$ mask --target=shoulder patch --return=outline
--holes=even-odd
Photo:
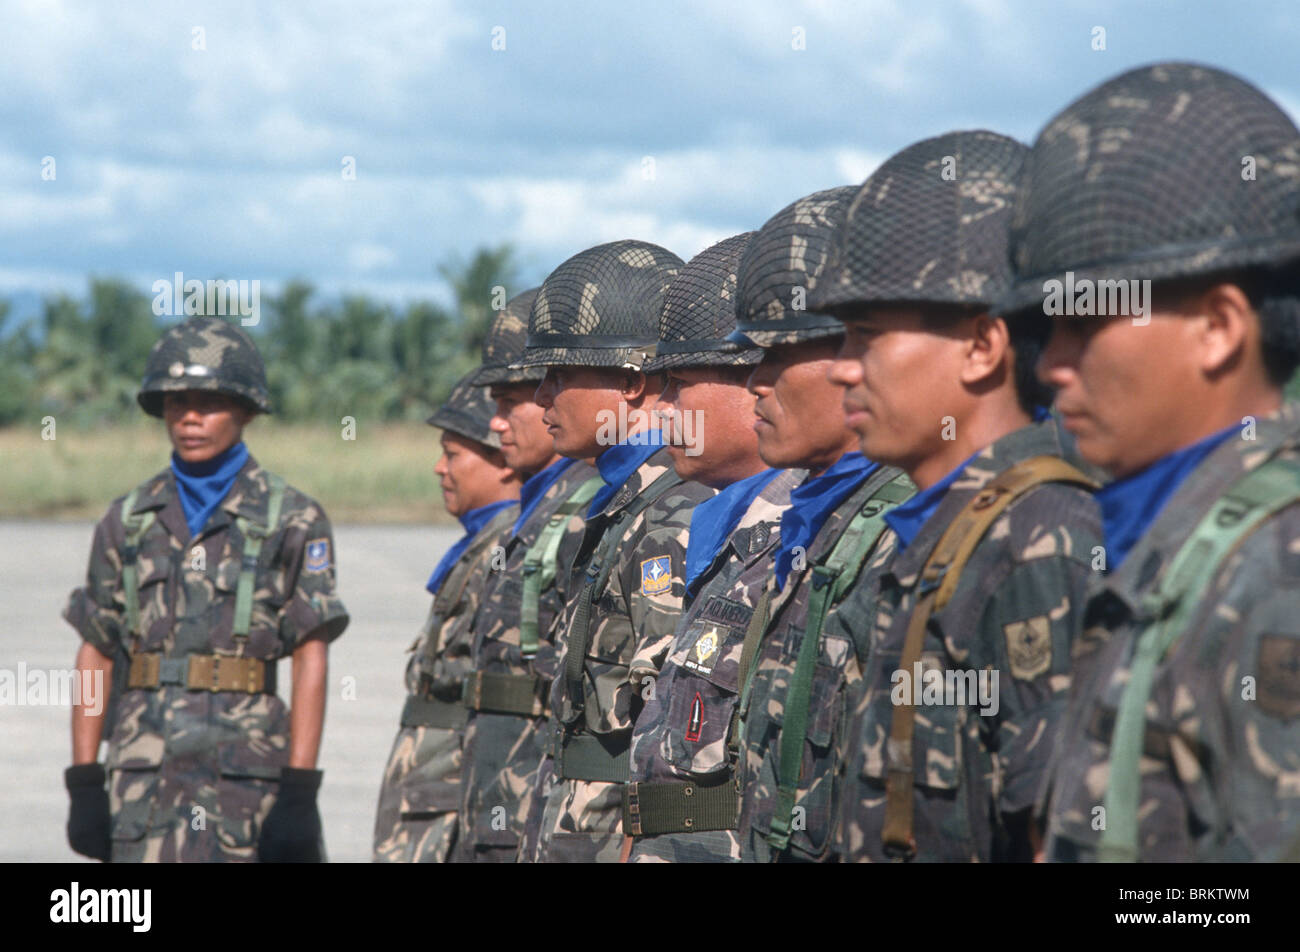
[[[327,537],[309,541],[306,546],[305,561],[304,569],[306,572],[317,573],[327,570],[331,564],[331,550],[329,538]]]
[[[1048,616],[1042,615],[1004,626],[1006,645],[1012,676],[1022,680],[1031,680],[1050,670],[1052,658],[1051,626]]]
[[[641,595],[658,595],[670,591],[672,582],[671,555],[663,555],[641,561]]]

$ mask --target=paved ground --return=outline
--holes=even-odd
[[[330,694],[320,766],[326,771],[320,803],[331,861],[368,861],[376,795],[403,699],[404,652],[427,613],[428,597],[422,587],[435,562],[460,534],[455,528],[336,527],[336,543],[340,557],[340,591],[352,616],[351,626],[330,652]],[[70,668],[76,655],[77,635],[60,617],[68,592],[83,579],[92,531],[91,524],[0,522],[0,618],[3,622],[0,667],[16,673],[21,662],[31,669]],[[69,708],[64,706],[0,705],[0,861],[66,861],[78,858],[67,845],[64,832],[67,804],[61,773],[70,761]],[[281,695],[288,697],[288,659],[281,663]],[[344,678],[355,678],[355,700],[344,700]]]

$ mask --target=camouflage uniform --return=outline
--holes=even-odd
[[[125,497],[115,500],[95,530],[85,586],[72,591],[64,616],[86,642],[114,661],[113,719],[105,721],[112,827],[111,861],[256,861],[260,826],[275,801],[281,770],[289,761],[289,713],[275,690],[275,663],[312,637],[331,641],[344,631],[349,619],[335,592],[332,527],[320,505],[291,487],[285,489],[279,520],[264,540],[254,577],[251,623],[246,638],[233,635],[237,587],[247,543],[241,524],[264,525],[268,516],[271,476],[250,457],[236,476],[233,486],[197,537],[192,538],[172,471],[167,469],[137,487],[132,513],[155,515],[139,537],[136,561],[140,633],[131,638],[124,585]],[[149,413],[161,413],[161,390],[216,389],[238,394],[265,408],[265,392],[246,371],[261,361],[243,333],[215,318],[199,318],[174,327],[151,353],[150,367],[140,401]],[[261,690],[211,690],[215,678],[230,686],[220,667],[247,673],[250,667],[210,659],[211,655],[265,662]],[[152,680],[129,673],[158,660],[164,656]],[[127,687],[148,679],[158,687]]]
[[[667,448],[652,454],[621,484],[595,516],[573,515],[560,563],[573,565],[573,575],[558,588],[566,603],[552,640],[561,647],[550,701],[556,741],[540,766],[531,799],[521,857],[539,861],[616,860],[621,846],[622,789],[632,726],[667,651],[684,596],[682,570],[692,507],[714,494],[710,488],[676,479]],[[545,280],[532,310],[523,366],[567,365],[641,368],[654,347],[664,291],[682,262],[659,246],[624,240],[590,249],[565,262]],[[582,687],[571,697],[564,673],[592,559],[602,547],[611,553],[608,585],[592,607],[585,658],[575,668]],[[575,767],[579,749],[603,763],[598,771]],[[618,780],[577,779],[573,774],[598,772]],[[563,776],[556,749],[560,748],[571,775]],[[645,507],[629,520],[625,509]],[[602,541],[607,532],[618,532],[618,540]]]
[[[538,764],[553,738],[548,722],[550,685],[557,672],[556,646],[547,639],[564,605],[556,585],[566,581],[569,568],[557,552],[555,578],[538,588],[537,623],[539,642],[535,655],[526,658],[521,641],[522,608],[525,595],[525,562],[543,529],[581,486],[598,475],[592,466],[572,460],[505,544],[505,568],[489,577],[472,628],[471,672],[467,677],[465,696],[471,709],[465,734],[459,860],[469,862],[512,862],[516,857]],[[537,292],[535,288],[513,298],[499,314],[483,349],[483,365],[474,382],[486,385],[540,381],[545,368],[512,370],[509,365],[522,358],[529,312]],[[478,687],[486,679],[533,679],[534,706],[532,715],[501,711]],[[579,535],[571,533],[571,546],[576,546]]]
[[[1052,860],[1231,861],[1281,859],[1300,830],[1300,508],[1296,504],[1296,458],[1300,441],[1300,408],[1289,402],[1237,438],[1227,437],[1191,470],[1119,565],[1095,582],[1084,607],[1066,723],[1038,808],[1047,818],[1047,857]],[[1263,266],[1294,269],[1300,248],[1296,219],[1300,203],[1300,132],[1282,110],[1252,86],[1226,73],[1193,64],[1166,63],[1127,72],[1082,96],[1047,125],[1037,141],[1017,215],[1016,270],[1025,278],[1006,296],[1005,309],[1042,308],[1044,280],[1074,269],[1081,280],[1176,280]],[[1174,601],[1184,573],[1170,566],[1205,517],[1220,530],[1241,524],[1252,528],[1221,561],[1199,538],[1185,567],[1208,572]],[[1126,737],[1119,725],[1127,686],[1146,683],[1139,673],[1149,636],[1168,633],[1174,640],[1154,654],[1149,694],[1134,694],[1136,719]],[[1258,476],[1264,463],[1291,474],[1289,490],[1252,499],[1231,484],[1248,472]],[[1295,279],[1279,295],[1290,302],[1271,346],[1295,350]],[[1096,217],[1102,207],[1131,209],[1123,224]],[[1127,778],[1131,781],[1129,808],[1113,801]],[[1260,523],[1242,521],[1259,510],[1267,514]],[[1127,743],[1133,760],[1126,765],[1120,751]],[[1253,176],[1242,174],[1248,155]]]
[[[503,565],[501,555],[519,510],[513,504],[499,509],[470,541],[463,553],[439,584],[425,625],[412,645],[405,678],[408,696],[381,785],[374,835],[374,862],[445,862],[454,858],[461,796],[462,744],[467,713],[462,701],[462,683],[471,666],[472,624],[487,582]],[[468,377],[460,381],[447,402],[428,422],[490,446],[499,446],[499,438],[487,429],[493,411],[483,388],[471,385]]]

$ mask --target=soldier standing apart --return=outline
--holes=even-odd
[[[736,324],[737,267],[753,232],[729,238],[700,253],[682,269],[666,294],[656,354],[646,369],[667,373],[668,382],[661,398],[676,473],[720,490],[693,510],[684,579],[687,603],[653,692],[633,729],[630,785],[625,789],[623,826],[631,862],[739,861],[733,720],[737,696],[738,651],[719,652],[737,647],[771,571],[771,554],[778,543],[780,519],[805,471],[767,469],[761,458],[753,425],[755,396],[745,383],[764,351],[728,340]]]
[[[1046,407],[1052,396],[1033,376],[1044,334],[1041,320],[1004,320],[988,312],[1011,278],[1006,251],[1011,207],[1027,148],[1003,135],[977,131],[951,133],[914,144],[887,160],[862,186],[837,233],[831,262],[810,296],[810,307],[839,316],[848,331],[831,379],[847,388],[843,403],[865,454],[904,468],[919,487],[916,496],[886,515],[893,552],[849,597],[842,611],[866,636],[865,675],[851,695],[845,785],[837,851],[844,860],[1021,861],[1032,857],[1028,816],[1057,733],[1070,671],[1071,651],[1101,525],[1089,478],[1068,463]]]
[[[242,442],[243,427],[259,412],[269,412],[264,366],[254,344],[242,330],[217,317],[195,317],[169,329],[150,352],[138,400],[146,413],[164,420],[174,450],[170,467],[114,502],[95,530],[86,584],[72,593],[64,616],[84,640],[76,659],[81,678],[98,674],[112,684],[111,713],[73,706],[73,764],[65,778],[72,799],[67,834],[74,851],[112,861],[322,861],[323,843],[316,796],[323,775],[315,766],[323,727],[328,643],[344,631],[349,619],[335,592],[332,529],[321,506],[258,465]],[[276,661],[293,657],[290,710],[276,694]],[[107,735],[107,764],[97,763],[99,743]]]
[[[561,564],[574,567],[561,586],[565,606],[552,639],[561,651],[550,700],[554,729],[552,749],[539,768],[529,809],[521,858],[546,861],[617,861],[621,849],[622,786],[627,782],[630,735],[668,648],[684,596],[683,568],[691,511],[714,491],[678,478],[652,411],[662,389],[662,376],[642,371],[655,349],[664,293],[683,262],[658,245],[624,240],[587,249],[560,265],[543,283],[531,312],[523,367],[546,366],[546,374],[535,395],[559,453],[574,459],[593,459],[604,483],[586,508],[570,517],[568,538],[561,540]]]
[[[772,217],[753,238],[739,264],[736,341],[759,345],[764,354],[746,384],[754,395],[758,452],[769,466],[806,470],[781,518],[779,534],[753,614],[745,626],[730,631],[722,651],[739,697],[739,722],[712,724],[710,731],[735,733],[741,800],[737,833],[743,862],[827,859],[837,779],[836,741],[840,733],[844,691],[859,678],[851,627],[837,621],[844,593],[875,554],[882,513],[911,494],[912,486],[900,470],[881,466],[858,452],[855,434],[845,425],[839,390],[826,377],[844,329],[835,319],[806,310],[806,296],[824,265],[835,221],[842,217],[856,189],[842,186],[803,197]],[[697,662],[708,643],[691,649]]]
[[[1188,63],[1165,63],[1128,72],[1087,93],[1046,125],[1033,148],[1012,235],[1017,284],[1004,306],[1053,327],[1040,369],[1082,454],[1116,478],[1099,493],[1105,533],[1104,566],[1086,604],[1067,721],[1050,777],[1046,854],[1051,860],[1231,861],[1280,859],[1300,831],[1300,409],[1282,391],[1300,363],[1300,134],[1275,103],[1236,76]]]
[[[504,462],[498,435],[489,428],[493,410],[485,388],[472,384],[473,372],[458,382],[447,400],[426,422],[441,427],[442,456],[436,466],[447,511],[457,517],[466,532],[438,562],[425,588],[434,596],[425,624],[413,644],[406,672],[407,697],[380,791],[374,838],[374,862],[446,862],[454,858],[461,791],[462,744],[467,712],[462,700],[462,683],[469,666],[471,624],[487,579],[504,565],[502,550],[516,515],[521,477]]]
[[[459,859],[469,862],[511,862],[515,861],[535,772],[553,737],[547,728],[551,685],[556,673],[557,649],[551,640],[553,622],[563,608],[556,586],[556,577],[568,574],[568,565],[560,565],[560,544],[571,516],[584,510],[603,481],[589,463],[559,455],[534,395],[546,368],[510,369],[523,357],[529,314],[538,290],[534,288],[511,299],[497,317],[484,345],[482,366],[473,382],[487,386],[497,409],[489,425],[500,438],[505,464],[528,477],[520,490],[520,508],[505,545],[504,568],[489,575],[472,626],[471,666],[463,695],[470,712],[465,734]]]

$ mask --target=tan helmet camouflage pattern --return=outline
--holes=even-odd
[[[1065,271],[1073,272],[1075,281],[1176,279],[1262,264],[1280,264],[1300,256],[1300,133],[1291,119],[1260,90],[1232,74],[1196,64],[1169,62],[1132,70],[1104,83],[1075,101],[1047,124],[1033,145],[1013,220],[1011,246],[1017,282],[998,307],[1003,313],[1042,305],[1045,281],[1064,280]]]
[[[830,313],[853,304],[923,304],[988,306],[1008,289],[1012,275],[1007,254],[1008,224],[1027,148],[1015,140],[991,131],[956,131],[918,142],[893,155],[859,187],[839,228],[828,261],[809,294],[809,308]]]
[[[745,346],[769,347],[843,335],[843,326],[831,316],[810,312],[806,300],[825,263],[836,228],[857,189],[851,185],[820,191],[793,202],[768,220],[750,241],[739,263],[736,328],[730,338]]]
[[[541,381],[546,369],[541,366],[529,368],[511,369],[522,358],[524,352],[529,317],[534,302],[540,288],[531,288],[511,298],[497,315],[483,344],[481,358],[481,367],[471,381],[480,386]]]
[[[167,330],[151,349],[137,400],[146,413],[162,418],[163,394],[188,390],[215,390],[241,398],[263,413],[271,413],[265,370],[261,356],[251,338],[239,327],[220,317],[195,316]]]
[[[540,288],[530,314],[525,353],[517,368],[557,365],[641,369],[654,353],[658,337],[658,324],[665,293],[683,264],[680,258],[660,246],[637,240],[622,240],[590,248],[566,260],[547,277]]]
[[[659,372],[675,367],[716,366],[743,366],[756,364],[762,360],[761,349],[741,346],[727,336],[735,329],[737,272],[740,257],[755,232],[746,232],[714,244],[690,260],[680,271],[666,293],[659,323],[659,339],[655,355],[643,368],[648,372]]]
[[[490,429],[490,422],[496,411],[495,404],[489,397],[487,387],[473,383],[477,370],[463,377],[457,382],[447,400],[427,419],[427,423],[496,449],[501,448],[500,435]]]

